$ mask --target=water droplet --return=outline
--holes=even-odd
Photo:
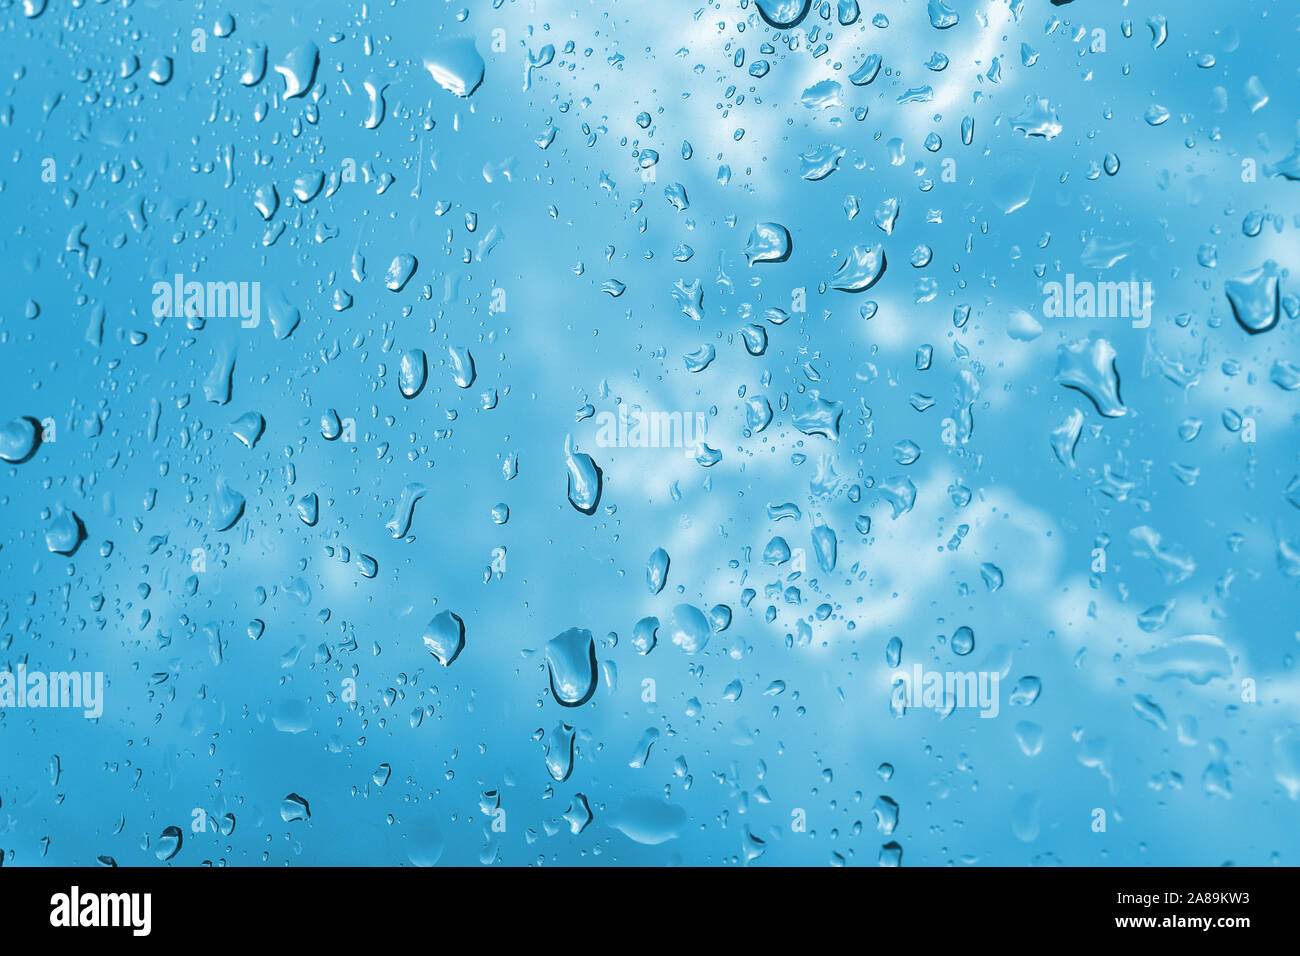
[[[425,496],[426,488],[422,483],[414,482],[404,486],[395,504],[394,517],[384,525],[393,537],[399,539],[406,537],[409,531],[413,520],[415,505]]]
[[[418,259],[413,255],[404,253],[395,256],[387,270],[385,277],[385,285],[390,291],[399,292],[403,290],[418,267]]]
[[[688,654],[700,653],[708,643],[712,631],[705,616],[695,605],[681,604],[675,607],[667,624],[667,631],[672,643],[679,647]]]
[[[837,539],[834,530],[825,525],[818,525],[813,527],[811,535],[818,564],[823,572],[828,573],[833,571],[837,562]]]
[[[155,856],[159,861],[166,862],[174,859],[183,847],[183,831],[178,827],[173,825],[165,828],[160,834],[155,851]]]
[[[424,388],[427,378],[427,357],[422,349],[412,349],[403,354],[400,361],[398,380],[400,394],[407,399],[412,399],[418,396]]]
[[[466,390],[472,386],[476,378],[476,370],[474,360],[468,348],[451,346],[449,352],[453,380],[457,386]]]
[[[931,25],[937,29],[943,30],[951,28],[959,22],[959,15],[940,0],[929,0],[928,7],[928,14]]]
[[[1033,137],[1050,141],[1062,132],[1063,126],[1056,111],[1046,98],[1030,96],[1026,98],[1026,109],[1012,120],[1013,129],[1024,134],[1028,138]]]
[[[79,516],[72,510],[62,510],[51,521],[45,533],[46,546],[50,552],[67,556],[74,555],[86,538],[86,529]]]
[[[658,618],[650,616],[640,619],[634,626],[631,643],[635,650],[642,655],[650,653],[657,644],[657,634],[660,624]]]
[[[1158,681],[1173,678],[1179,678],[1197,685],[1206,685],[1211,679],[1231,677],[1233,669],[1229,650],[1218,637],[1203,634],[1183,636],[1140,655],[1138,661],[1140,671],[1150,679]]]
[[[459,616],[448,610],[444,610],[430,621],[423,635],[423,644],[443,667],[447,667],[457,659],[465,645],[465,629],[463,621]]]
[[[32,459],[41,443],[42,427],[40,422],[30,417],[19,417],[8,422],[0,431],[0,460],[13,464],[20,464]]]
[[[875,80],[879,72],[882,60],[880,54],[873,53],[867,56],[861,65],[850,77],[850,81],[853,85],[860,86],[868,85]]]
[[[431,820],[423,820],[412,824],[405,836],[403,842],[408,858],[413,865],[419,867],[431,867],[436,865],[442,856],[445,849],[445,840],[437,824]]]
[[[250,449],[254,448],[264,432],[265,426],[265,418],[258,412],[248,412],[232,423],[231,428],[237,439]]]
[[[546,647],[546,657],[552,694],[558,703],[567,707],[576,707],[586,703],[596,691],[598,680],[595,644],[591,631],[578,628],[571,628],[549,641]]]
[[[883,247],[879,244],[871,246],[854,245],[832,280],[832,285],[836,290],[854,293],[866,291],[876,284],[883,276],[886,268],[886,259]]]
[[[443,89],[460,97],[470,97],[484,80],[485,64],[472,39],[459,37],[445,39],[438,43],[434,51],[424,58],[423,63],[425,68]]]
[[[798,25],[805,17],[811,7],[811,0],[755,0],[755,5],[762,18],[768,25],[780,29],[785,29]]]
[[[1105,339],[1098,337],[1060,346],[1055,381],[1059,384],[1078,391],[1086,396],[1101,415],[1112,418],[1122,417],[1129,412],[1120,397],[1120,380],[1114,347]]]
[[[571,435],[567,436],[565,444],[565,456],[568,475],[568,498],[573,507],[580,512],[587,515],[594,514],[598,506],[601,494],[603,477],[601,470],[590,456],[576,451]]]
[[[218,531],[226,531],[239,521],[245,510],[245,497],[229,485],[224,477],[218,477],[216,485],[216,493],[212,505],[212,525]]]
[[[626,798],[603,818],[615,829],[636,843],[649,846],[658,845],[678,837],[687,822],[686,810],[655,797],[635,796]]]
[[[314,82],[319,62],[319,50],[315,43],[307,42],[288,52],[274,69],[283,77],[285,85],[284,95],[286,99],[304,96],[310,89]]]
[[[666,584],[670,561],[669,555],[664,549],[658,548],[651,555],[647,564],[646,575],[647,586],[652,594],[657,594],[661,592]]]
[[[298,514],[303,523],[309,526],[313,526],[317,523],[319,515],[319,500],[317,494],[313,492],[303,496],[297,503]]]
[[[752,266],[756,263],[777,263],[784,262],[790,257],[792,245],[790,234],[782,224],[771,222],[759,222],[750,234],[745,251],[746,260]]]
[[[839,428],[843,413],[843,407],[840,402],[822,398],[817,390],[808,390],[803,408],[792,416],[793,423],[797,429],[805,434],[825,437],[836,441],[839,436]]]
[[[545,760],[547,770],[553,780],[562,783],[568,779],[573,770],[574,754],[575,728],[560,721],[552,731],[546,743]]]
[[[312,819],[308,800],[296,793],[290,793],[282,799],[280,811],[281,819],[285,822],[306,821]]]
[[[1269,259],[1261,267],[1225,283],[1225,292],[1238,324],[1251,335],[1271,330],[1279,321],[1280,287],[1276,263]]]
[[[950,642],[951,649],[957,656],[966,656],[974,650],[975,644],[975,638],[973,630],[967,626],[961,626],[954,633]]]

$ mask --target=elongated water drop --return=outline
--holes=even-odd
[[[565,446],[565,457],[568,474],[568,498],[573,507],[580,512],[587,515],[594,514],[598,506],[602,489],[603,475],[601,470],[590,456],[576,451],[571,435],[566,437]]]
[[[275,67],[276,71],[283,77],[285,83],[284,98],[300,97],[306,94],[314,82],[319,62],[319,50],[315,43],[309,41],[289,51]]]
[[[546,647],[546,658],[552,695],[563,706],[576,707],[586,703],[594,694],[598,680],[595,644],[590,630],[571,628],[549,641]]]
[[[814,547],[819,566],[823,572],[829,573],[834,570],[837,562],[837,540],[834,530],[824,524],[813,527],[811,534]]]
[[[453,346],[448,348],[453,380],[457,386],[463,389],[467,389],[472,386],[476,378],[476,370],[474,360],[468,348]]]
[[[652,594],[657,594],[661,592],[666,584],[670,561],[668,553],[662,548],[658,548],[651,555],[647,564],[646,575],[647,586]]]
[[[406,536],[412,523],[415,505],[426,494],[426,488],[422,483],[414,482],[407,484],[403,489],[395,505],[393,518],[386,524],[386,528],[394,538],[402,538]]]
[[[398,381],[400,394],[407,399],[412,399],[418,396],[423,389],[427,379],[427,357],[422,349],[412,349],[403,354],[400,361]]]
[[[575,730],[573,726],[560,721],[547,738],[545,761],[548,773],[557,782],[565,782],[569,777],[573,770]]]
[[[217,488],[212,507],[212,524],[217,531],[225,531],[232,527],[244,513],[245,505],[245,497],[229,485],[224,477],[217,479]]]

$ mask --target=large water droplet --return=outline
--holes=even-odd
[[[307,799],[296,793],[290,793],[282,799],[280,811],[281,819],[285,822],[306,821],[311,819],[310,807]]]
[[[811,0],[755,0],[755,5],[763,20],[768,24],[779,29],[786,29],[797,25],[803,20],[811,6]]]
[[[254,448],[265,430],[265,418],[258,412],[248,412],[234,421],[231,426],[232,431],[238,440],[250,449]]]
[[[975,648],[975,636],[973,630],[968,626],[963,626],[956,629],[950,641],[950,646],[954,654],[961,656],[969,655]]]
[[[790,233],[783,225],[773,222],[759,222],[751,231],[745,251],[746,258],[750,266],[760,262],[769,263],[785,262],[791,254],[792,244]]]
[[[931,25],[937,29],[943,30],[950,28],[959,22],[959,15],[941,0],[929,0],[928,9],[928,14]]]
[[[386,113],[386,105],[384,94],[388,84],[374,76],[370,76],[363,83],[363,88],[368,98],[368,112],[363,124],[366,129],[375,129],[382,123]]]
[[[837,539],[834,530],[825,525],[818,525],[812,529],[811,534],[815,552],[819,566],[823,572],[829,573],[834,570],[837,562]]]
[[[605,818],[612,827],[635,842],[644,845],[654,846],[678,837],[687,820],[687,815],[684,809],[656,797],[627,797],[618,807],[610,811]]]
[[[657,633],[661,622],[655,617],[651,616],[640,619],[634,626],[631,643],[633,647],[639,654],[644,655],[652,651],[657,644]]]
[[[853,246],[846,258],[832,280],[832,285],[836,290],[856,293],[866,291],[876,284],[884,274],[886,267],[886,257],[882,246],[877,244],[872,246]]]
[[[1030,96],[1026,98],[1026,106],[1022,113],[1012,119],[1013,129],[1024,134],[1028,138],[1032,137],[1044,139],[1049,141],[1061,133],[1063,127],[1056,110],[1052,108],[1047,98]]]
[[[846,153],[845,148],[832,144],[821,144],[810,148],[799,155],[799,176],[806,181],[815,182],[825,179],[838,169],[838,164]]]
[[[472,39],[461,37],[445,39],[439,42],[434,51],[423,59],[424,67],[442,88],[460,97],[470,97],[484,79],[485,64]]]
[[[427,379],[427,357],[422,349],[413,349],[404,353],[400,359],[398,381],[400,394],[407,399],[412,399],[418,396],[424,387]]]
[[[792,421],[796,428],[805,434],[827,437],[836,441],[839,436],[839,428],[843,413],[842,403],[829,399],[823,399],[817,391],[809,389],[802,409],[792,415]]]
[[[881,495],[889,504],[891,508],[891,518],[896,519],[911,511],[914,506],[917,492],[915,485],[909,478],[902,476],[895,476],[882,481],[879,486]]]
[[[418,259],[413,255],[404,253],[395,256],[385,274],[385,285],[390,291],[401,292],[414,274],[418,266]]]
[[[415,867],[431,867],[437,864],[445,850],[445,840],[437,824],[431,820],[423,820],[415,823],[408,829],[403,844],[406,848],[407,857]]]
[[[284,98],[300,97],[306,94],[314,82],[319,62],[319,50],[315,43],[307,42],[289,51],[275,67],[276,71],[283,77],[285,84]]]
[[[668,553],[662,548],[658,548],[651,555],[647,563],[646,576],[647,586],[652,594],[657,594],[661,592],[666,584],[670,561]]]
[[[777,568],[791,559],[791,550],[785,538],[779,536],[775,536],[769,540],[762,553],[762,559],[765,564]]]
[[[0,460],[14,464],[24,463],[33,457],[40,444],[42,431],[41,424],[36,419],[24,416],[12,420],[0,430]]]
[[[1269,259],[1260,267],[1225,283],[1225,292],[1231,306],[1234,316],[1241,327],[1251,334],[1266,332],[1278,324],[1279,317],[1280,291],[1277,264]]]
[[[1141,672],[1154,681],[1178,677],[1197,685],[1203,685],[1215,678],[1231,676],[1233,670],[1231,656],[1220,638],[1210,635],[1187,635],[1140,655],[1138,661]]]
[[[472,355],[467,347],[449,346],[449,355],[453,380],[457,386],[463,389],[467,389],[472,386],[476,378],[476,369]]]
[[[229,485],[224,477],[217,479],[217,489],[212,505],[212,523],[216,530],[221,531],[227,530],[236,524],[245,511],[245,497]]]
[[[771,422],[774,414],[769,401],[761,396],[746,400],[746,424],[750,431],[756,434],[762,432]]]
[[[867,56],[861,65],[850,77],[850,81],[853,85],[860,86],[868,85],[875,79],[879,72],[882,59],[880,55],[874,53]]]
[[[1120,398],[1120,379],[1115,361],[1116,353],[1113,347],[1106,339],[1100,337],[1093,339],[1084,339],[1070,345],[1060,347],[1055,379],[1057,383],[1080,392],[1088,397],[1098,412],[1107,417],[1123,417],[1128,411]]]
[[[302,496],[297,503],[298,514],[303,523],[309,526],[313,526],[317,523],[319,516],[319,499],[317,494],[313,492]]]
[[[417,502],[422,499],[426,492],[426,487],[422,483],[414,482],[406,485],[403,489],[395,505],[394,516],[386,525],[387,529],[394,538],[404,538],[409,531],[413,518],[414,509]]]
[[[568,475],[568,499],[574,508],[584,514],[591,515],[597,510],[601,494],[603,477],[601,470],[590,456],[576,451],[571,436],[567,436],[565,444],[565,456]]]
[[[183,832],[178,826],[167,826],[159,836],[155,853],[157,860],[165,862],[171,860],[179,853],[183,845]]]
[[[463,621],[459,616],[448,610],[444,610],[430,621],[423,635],[423,644],[443,667],[447,667],[459,656],[465,645],[465,630]]]
[[[571,628],[549,641],[546,647],[546,660],[549,672],[551,692],[557,702],[566,707],[577,707],[587,702],[595,692],[598,680],[595,644],[591,631],[579,628]]]
[[[573,770],[575,730],[573,726],[561,722],[553,729],[546,743],[545,763],[549,774],[556,782],[565,782],[569,777]]]
[[[85,527],[78,515],[70,510],[63,510],[53,518],[45,533],[46,544],[49,552],[70,556],[75,554],[86,537]]]
[[[705,614],[692,605],[682,604],[675,607],[667,625],[668,633],[672,642],[688,654],[695,654],[703,650],[707,644],[711,635],[711,629]]]

